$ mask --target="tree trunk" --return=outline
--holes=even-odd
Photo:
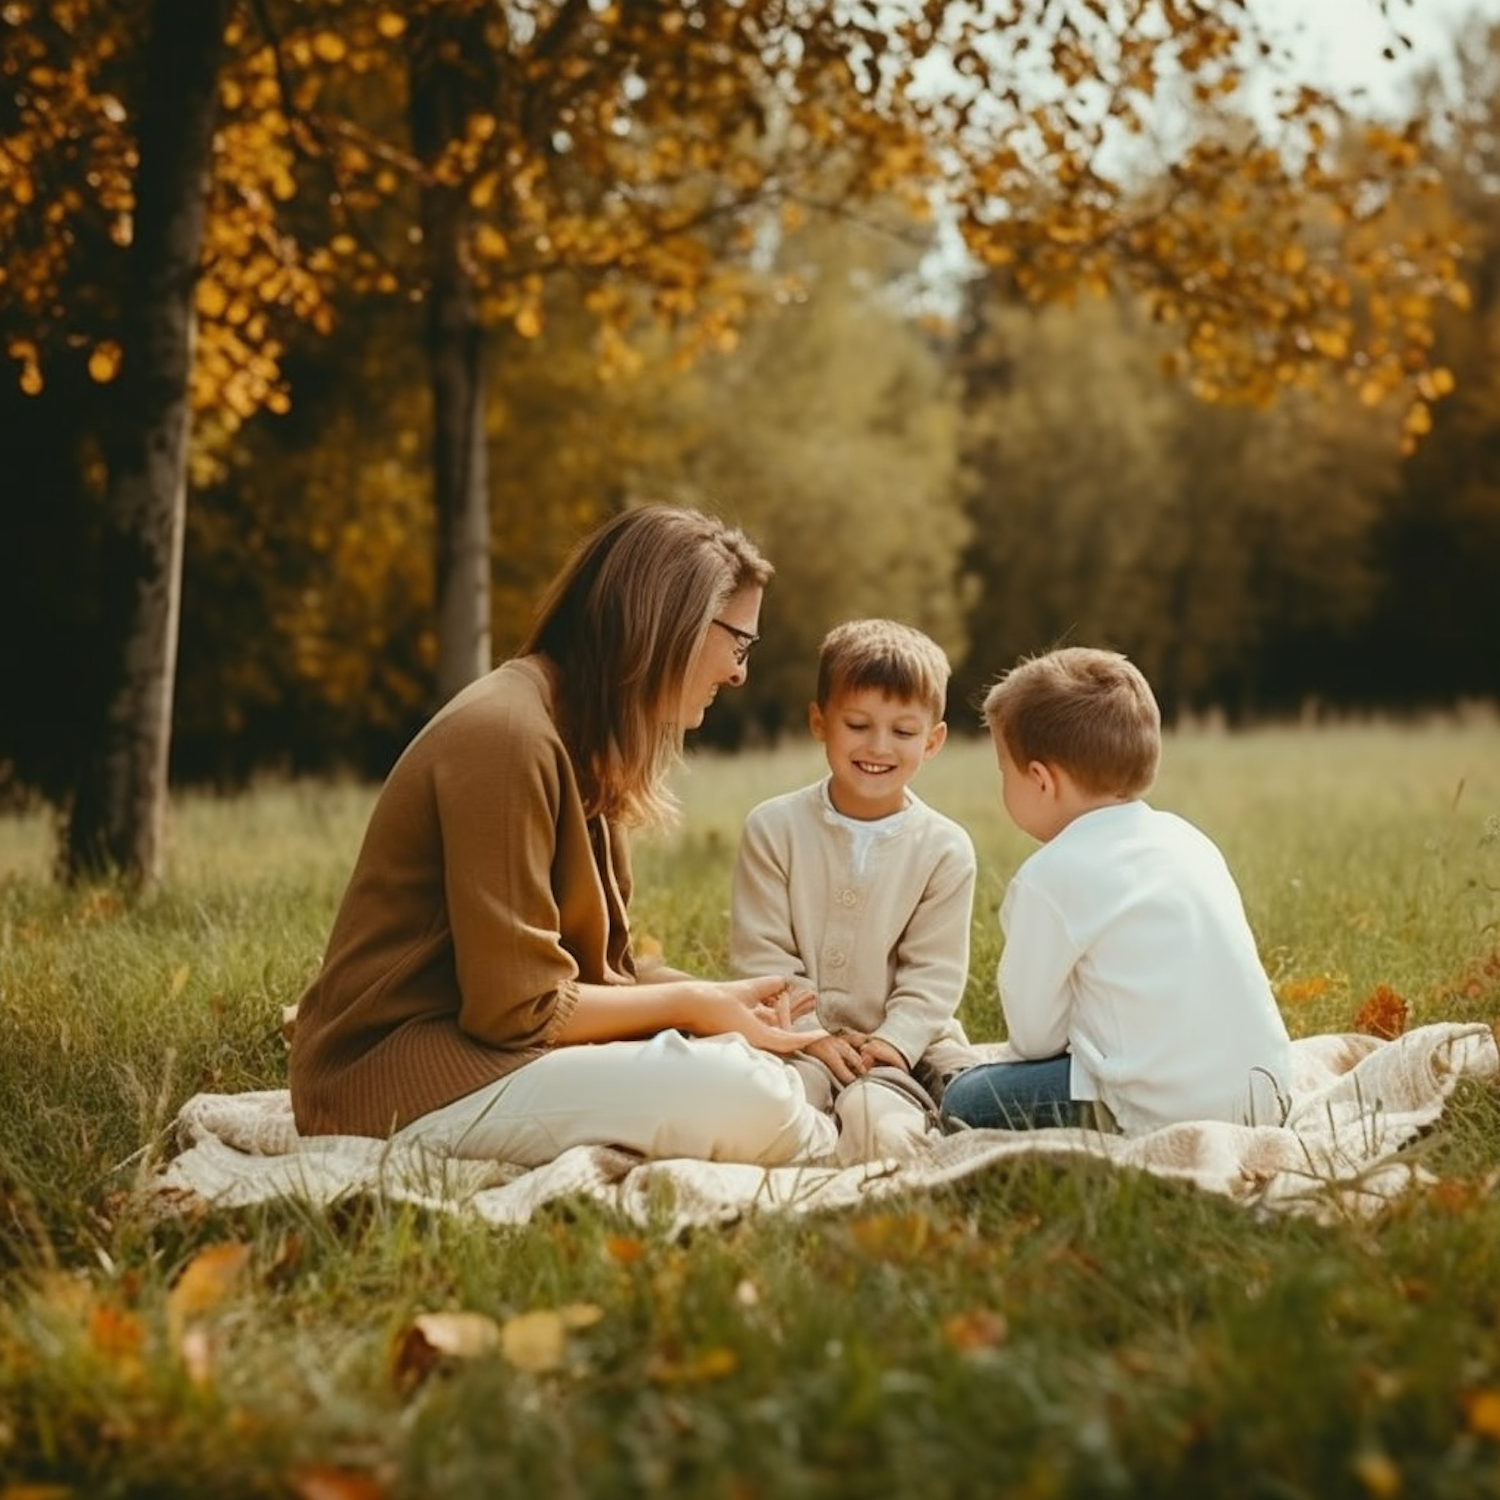
[[[126,300],[121,322],[122,366],[108,441],[101,595],[102,719],[79,774],[66,836],[65,869],[70,878],[116,870],[138,884],[156,880],[161,867],[180,595],[195,289],[206,213],[206,184],[217,112],[217,87],[225,27],[232,0],[156,0],[148,35],[138,121],[139,168]]]
[[[470,110],[493,107],[493,93],[481,73],[488,48],[482,32],[483,7],[424,11],[412,37],[410,106],[413,143],[426,171],[421,194],[421,217],[427,266],[426,340],[433,400],[433,474],[436,521],[436,588],[438,608],[438,696],[443,702],[491,668],[491,526],[485,423],[484,336],[463,246],[470,221],[466,186],[437,180],[430,169],[447,143],[461,135]]]

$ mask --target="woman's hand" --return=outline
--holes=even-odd
[[[577,983],[575,1003],[552,1040],[563,1045],[642,1038],[670,1028],[701,1036],[741,1034],[756,1047],[782,1055],[793,1053],[828,1034],[817,1027],[794,1031],[793,1023],[813,1010],[816,998],[796,981],[777,976],[731,981],[711,981],[683,975],[670,980],[612,985]]]
[[[743,1003],[768,1024],[785,1029],[815,1010],[816,994],[797,979],[764,976],[755,978],[725,982],[726,986],[740,993]]]
[[[816,997],[810,992],[798,990],[793,982],[779,976],[718,982],[701,981],[692,986],[692,1004],[685,1026],[697,1035],[740,1034],[755,1046],[782,1056],[804,1049],[828,1036],[822,1029],[792,1030],[792,1023],[813,1009]]]

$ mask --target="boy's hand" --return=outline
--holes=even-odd
[[[806,1053],[822,1062],[840,1084],[846,1085],[863,1075],[867,1066],[861,1058],[857,1042],[851,1040],[847,1033],[826,1036],[806,1047]]]
[[[858,1050],[863,1065],[862,1071],[877,1066],[888,1066],[898,1068],[904,1072],[910,1072],[910,1066],[900,1051],[888,1042],[878,1037],[870,1037],[863,1040]]]

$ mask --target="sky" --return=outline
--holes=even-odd
[[[1285,39],[1311,80],[1341,96],[1362,86],[1370,103],[1381,110],[1398,108],[1405,83],[1423,66],[1441,65],[1468,18],[1476,17],[1490,24],[1500,24],[1500,0],[1389,0],[1389,21],[1382,17],[1376,0],[1248,0],[1248,10],[1276,34]],[[1393,40],[1393,29],[1413,43],[1409,51]],[[1384,59],[1382,50],[1393,45],[1398,55],[1394,62]]]

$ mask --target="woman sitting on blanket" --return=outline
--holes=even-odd
[[[578,1144],[616,1144],[648,1155],[777,1164],[826,1156],[837,1127],[808,1104],[795,1073],[780,1060],[824,1034],[790,1029],[810,1002],[792,1003],[784,977],[709,982],[632,956],[627,915],[631,878],[625,830],[672,811],[664,780],[721,686],[743,684],[770,566],[743,533],[692,509],[650,505],[619,514],[583,541],[548,591],[523,652],[462,691],[426,725],[396,763],[378,798],[318,974],[300,1002],[291,1053],[290,1090],[299,1132],[413,1140],[461,1156],[537,1165]]]

